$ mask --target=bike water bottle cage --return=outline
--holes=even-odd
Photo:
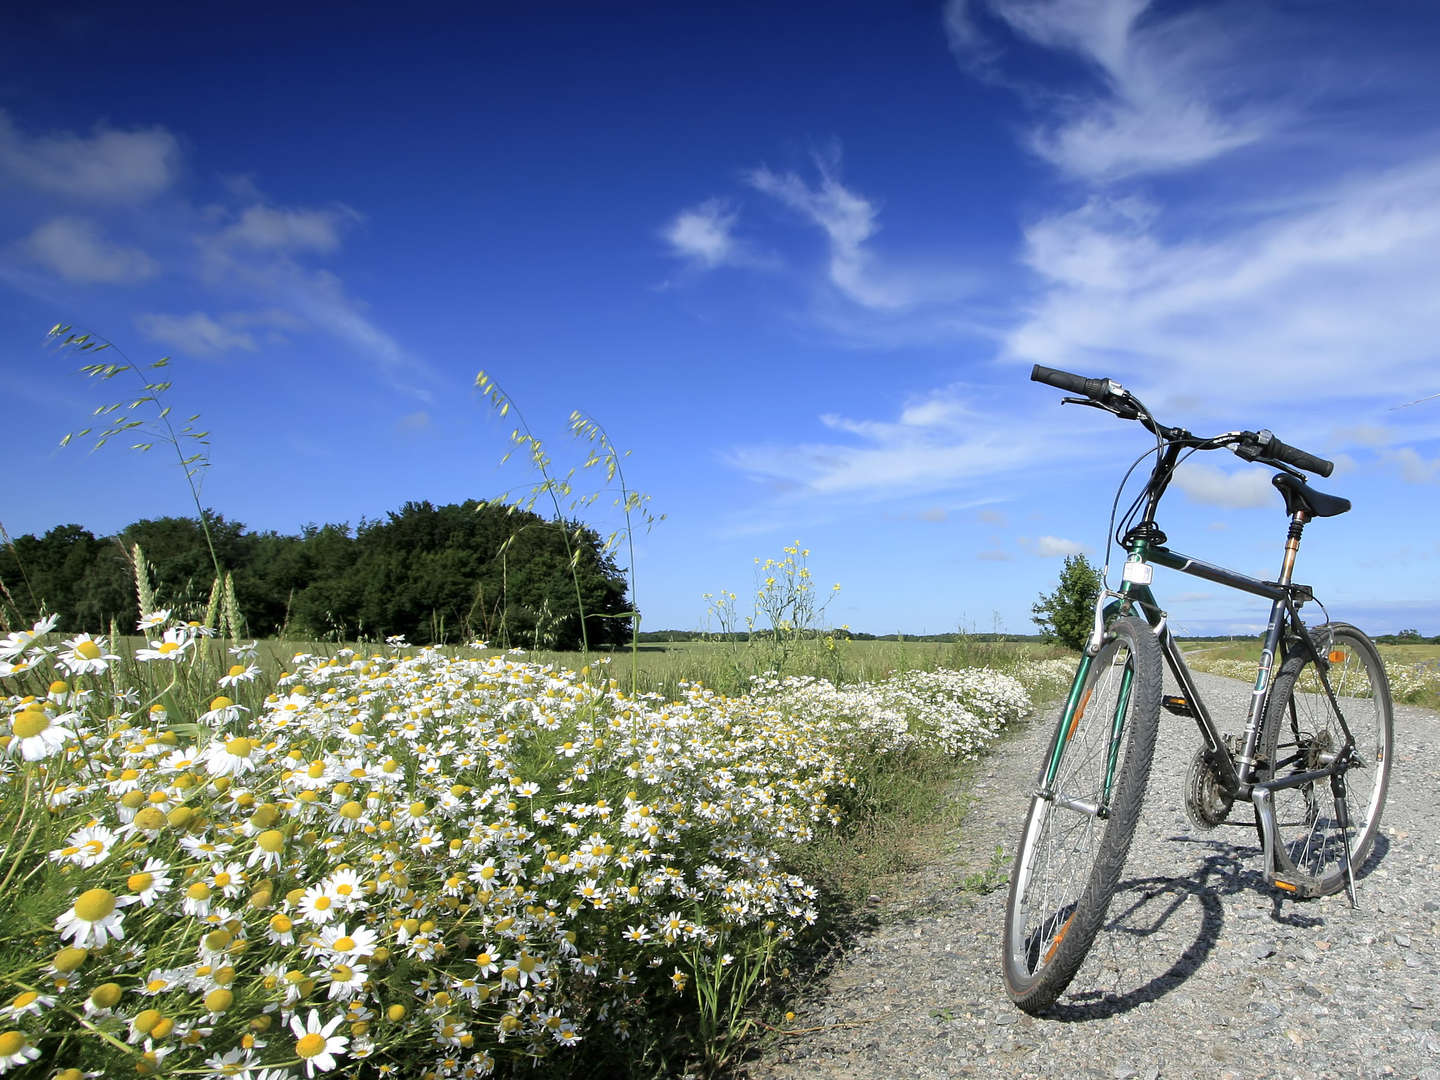
[[[1272,483],[1281,493],[1285,500],[1287,514],[1292,516],[1298,511],[1304,511],[1310,518],[1337,516],[1351,509],[1350,501],[1342,497],[1327,494],[1314,490],[1303,480],[1288,473],[1278,473],[1272,479]]]

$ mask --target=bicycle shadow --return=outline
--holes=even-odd
[[[1226,926],[1226,900],[1244,894],[1271,898],[1270,921],[1288,927],[1311,930],[1326,925],[1326,920],[1305,910],[1313,901],[1296,902],[1266,882],[1260,868],[1261,851],[1258,846],[1241,846],[1210,838],[1172,836],[1171,841],[1202,845],[1211,849],[1190,877],[1145,876],[1122,880],[1111,903],[1106,922],[1075,982],[1062,1000],[1045,1013],[1048,1019],[1066,1022],[1094,1021],[1121,1015],[1180,989],[1212,956]],[[1358,883],[1384,859],[1390,845],[1383,834],[1376,834],[1370,853],[1356,871]],[[1181,919],[1198,924],[1177,956],[1162,935]],[[1153,970],[1169,956],[1174,957],[1162,971]]]

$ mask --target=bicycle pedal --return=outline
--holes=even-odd
[[[1174,715],[1195,718],[1196,714],[1189,700],[1180,696],[1166,695],[1161,702],[1163,708]]]

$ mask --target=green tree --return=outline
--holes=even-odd
[[[1037,603],[1032,606],[1032,617],[1046,641],[1056,641],[1070,648],[1079,649],[1083,647],[1092,627],[1094,603],[1100,591],[1102,581],[1100,572],[1083,554],[1066,556],[1057,588],[1049,594],[1041,594]]]

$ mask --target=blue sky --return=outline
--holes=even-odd
[[[446,503],[528,487],[522,461],[500,466],[512,424],[493,415],[472,385],[482,368],[514,399],[562,472],[584,460],[565,423],[575,408],[603,422],[661,523],[637,537],[638,597],[647,628],[702,626],[708,591],[751,592],[754,563],[798,538],[823,589],[841,583],[827,620],[871,632],[1030,631],[1029,606],[1075,550],[1101,557],[1114,486],[1147,437],[1027,380],[1033,362],[1120,379],[1167,421],[1204,433],[1264,427],[1339,464],[1319,488],[1352,498],[1352,513],[1311,526],[1298,565],[1333,614],[1379,632],[1440,627],[1440,129],[1433,106],[1440,17],[1417,3],[1146,3],[1136,0],[825,3],[252,6],[226,20],[196,5],[129,10],[58,3],[0,14],[0,352],[11,457],[0,520],[13,536],[72,521],[104,534],[138,518],[192,512],[182,474],[160,454],[56,445],[111,396],[43,342],[57,320],[105,335],[139,363],[170,355],[175,415],[199,414],[212,439],[203,502],[256,531],[378,517],[412,499]],[[1286,522],[1265,470],[1216,453],[1185,466],[1160,518],[1174,548],[1264,577],[1276,574]],[[1190,579],[1162,574],[1156,588],[1181,627],[1208,633],[1254,628],[1264,609]],[[602,497],[588,515],[606,533],[616,525]]]

